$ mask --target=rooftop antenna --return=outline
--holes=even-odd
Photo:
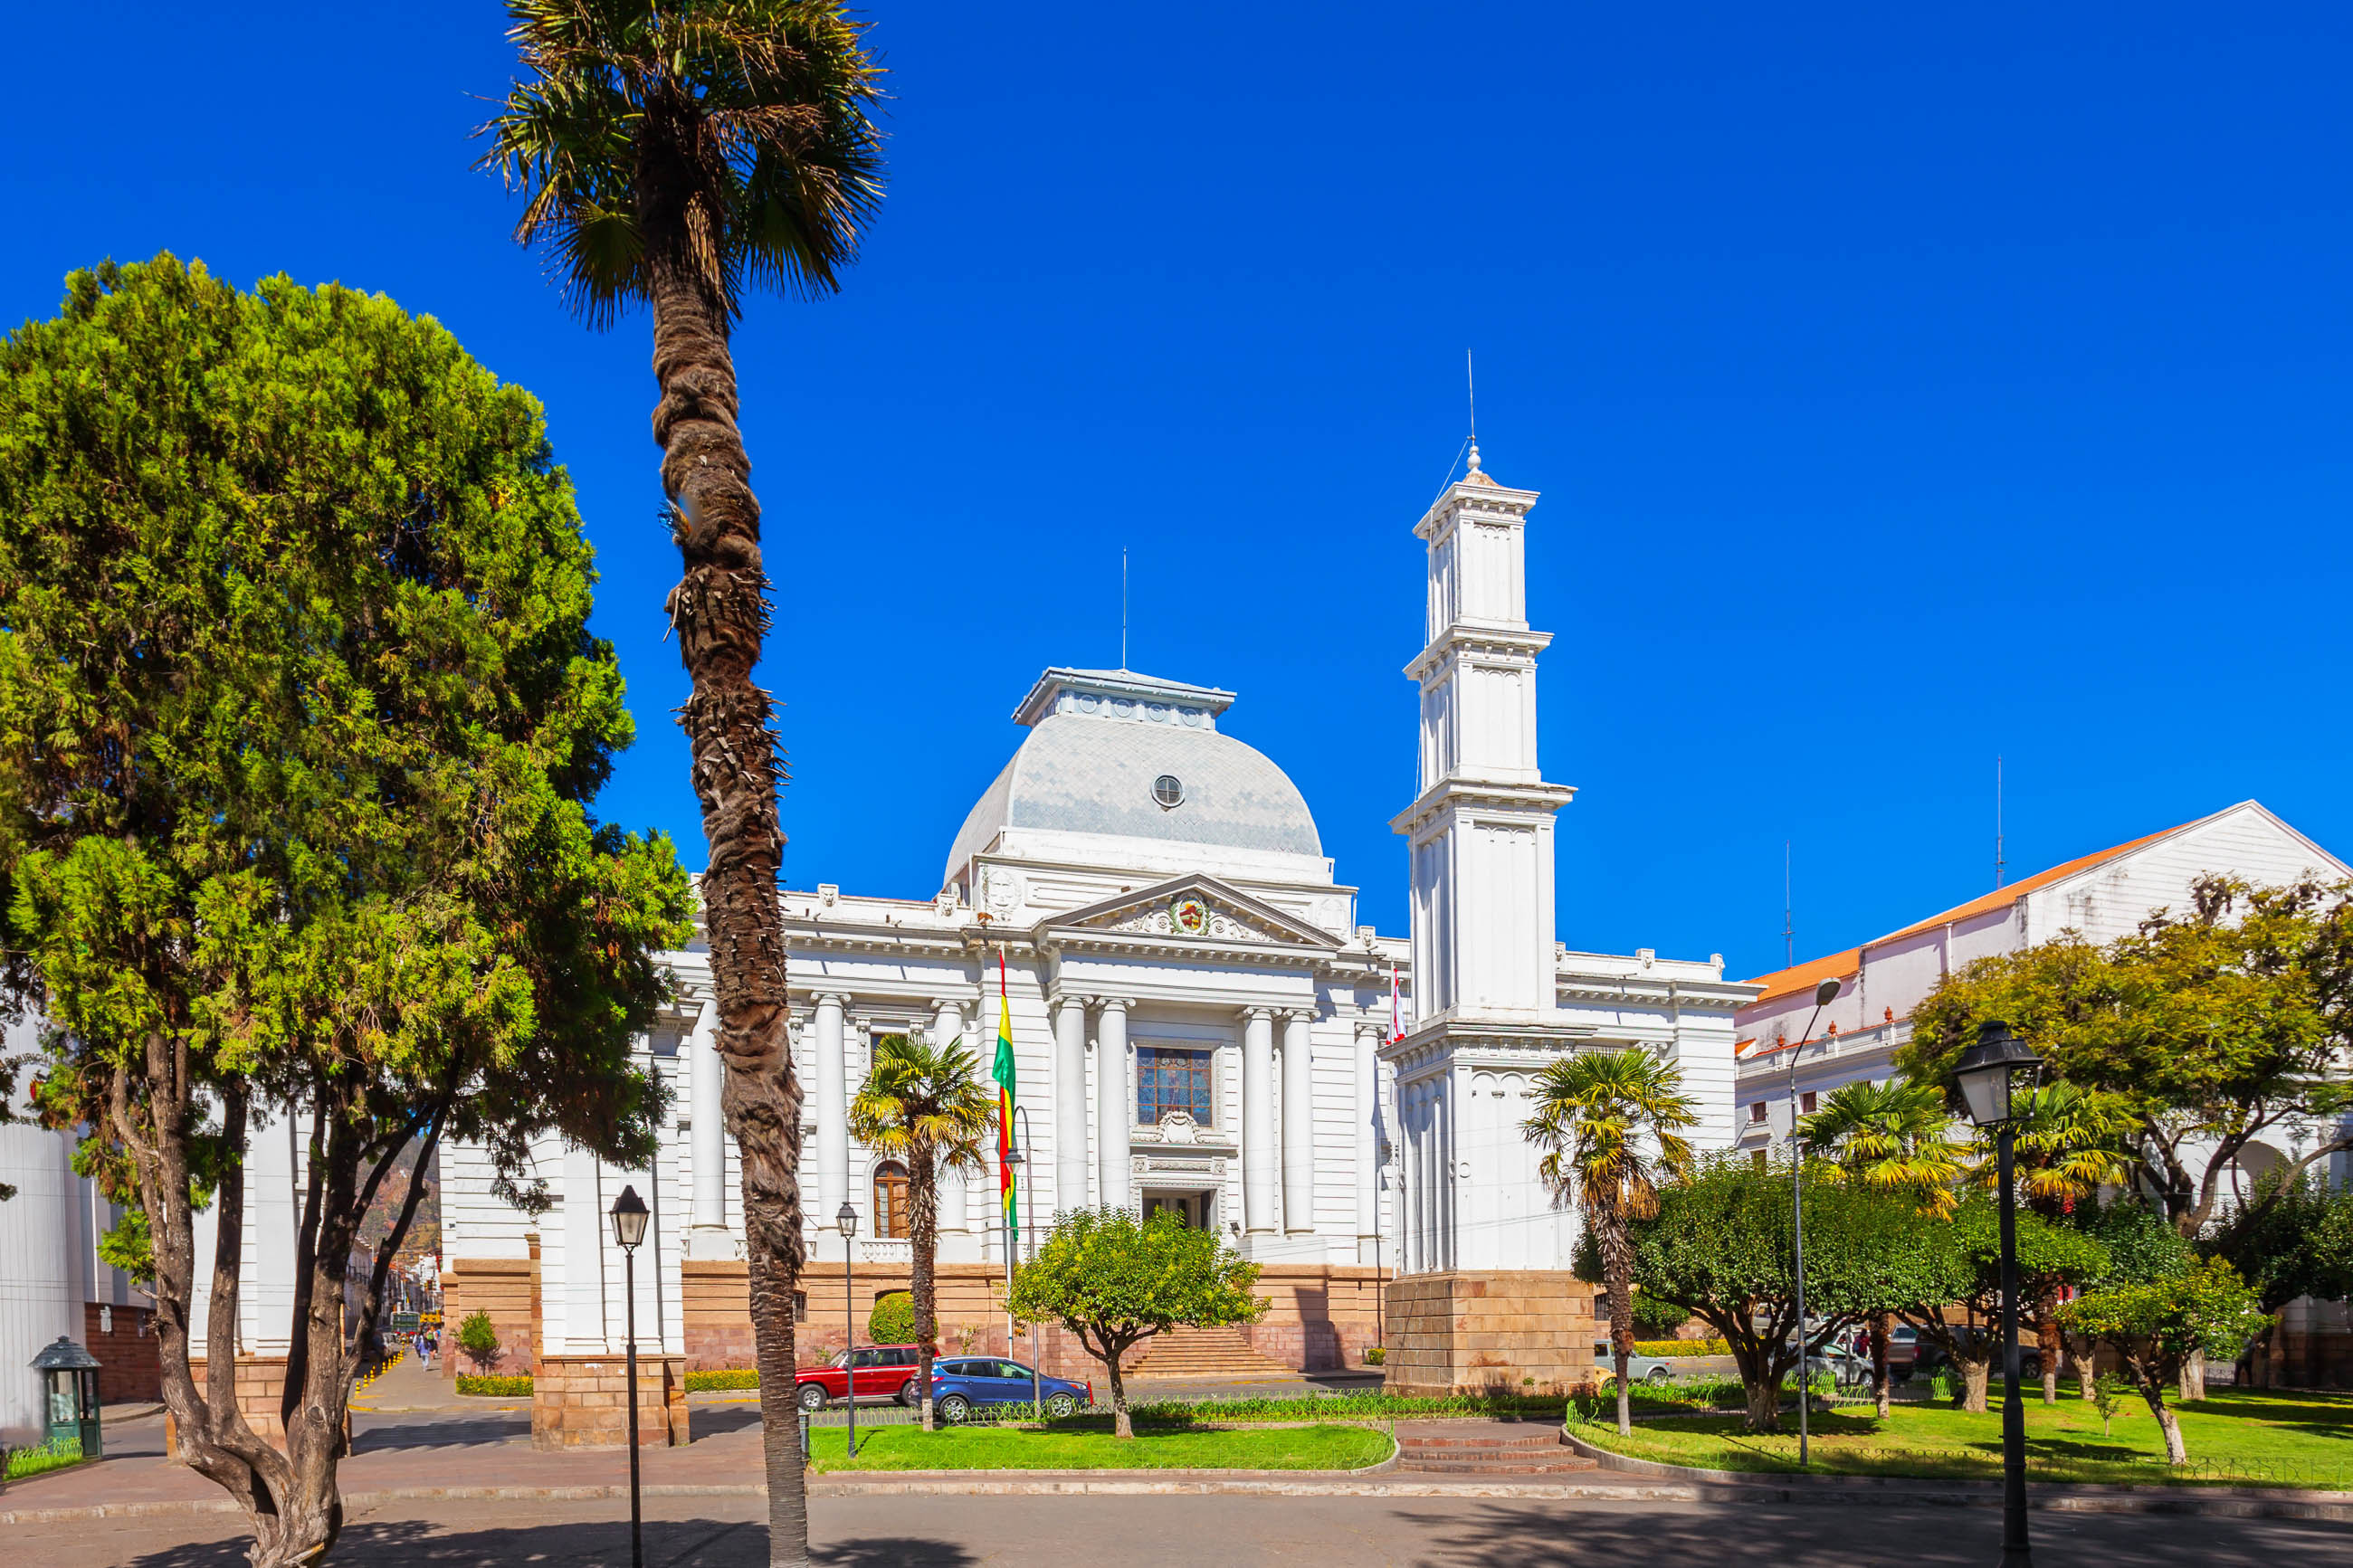
[[[1129,550],[1124,545],[1122,554],[1122,618],[1120,669],[1124,673],[1128,668],[1129,605]]]
[[[2005,868],[2002,816],[2003,758],[1998,752],[1997,759],[1996,819],[1996,843],[1995,886],[1998,890],[2004,885]]]
[[[1785,966],[1794,966],[1794,933],[1790,891],[1790,841],[1785,839]]]
[[[1477,445],[1475,408],[1475,378],[1472,351],[1466,347],[1466,392],[1469,409],[1470,426],[1469,438],[1469,469],[1476,473],[1480,468],[1480,458]]]

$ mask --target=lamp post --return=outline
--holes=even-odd
[[[640,1503],[638,1385],[634,1320],[634,1252],[646,1235],[650,1212],[631,1185],[626,1185],[609,1211],[616,1239],[625,1254],[626,1342],[632,1568],[643,1568]]]
[[[2015,1037],[2007,1023],[1996,1020],[1981,1024],[1976,1044],[1964,1052],[1956,1066],[1956,1076],[1971,1119],[1978,1128],[1995,1132],[1999,1196],[2004,1377],[2006,1384],[2002,1415],[2004,1460],[2002,1563],[2005,1568],[2026,1568],[2031,1561],[2028,1539],[2024,1468],[2024,1437],[2018,1327],[2018,1279],[2015,1250],[2014,1129],[2020,1105],[2014,1093],[2016,1075],[2025,1073],[2030,1096],[2042,1062],[2030,1047]]]
[[[1033,1419],[1042,1418],[1042,1380],[1037,1325],[1033,1321],[1030,1327],[1033,1394]],[[1021,1182],[1022,1227],[1028,1238],[1023,1246],[1035,1249],[1034,1215],[1031,1181]],[[1016,1105],[1015,1111],[1017,1125],[1020,1131],[1019,1149],[1028,1152],[1017,1153],[1016,1158],[1030,1163],[1029,1154],[1034,1152],[1034,1143],[1030,1136],[1026,1107]],[[1008,1270],[1008,1301],[1011,1288]]]
[[[1799,1123],[1799,1101],[1795,1078],[1798,1060],[1824,1007],[1840,994],[1841,984],[1836,977],[1823,980],[1815,991],[1815,1008],[1801,1039],[1790,1051],[1787,1072],[1791,1118],[1791,1142],[1793,1189],[1793,1236],[1795,1244],[1797,1332],[1799,1342],[1798,1405],[1800,1432],[1800,1466],[1805,1468],[1810,1459],[1810,1423],[1809,1349],[1805,1304],[1805,1279],[1802,1226],[1802,1172],[1803,1152]]]
[[[855,1352],[853,1270],[854,1267],[854,1243],[859,1216],[853,1206],[845,1199],[835,1216],[845,1244],[845,1350],[846,1403],[848,1413],[847,1453],[849,1458],[855,1458]]]

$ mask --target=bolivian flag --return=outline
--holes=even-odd
[[[1004,954],[1000,949],[1000,1016],[993,1073],[999,1089],[999,1124],[998,1145],[1001,1195],[1005,1227],[1008,1238],[1018,1238],[1017,1197],[1017,1164],[1012,1161],[1016,1079],[1016,1066],[1011,1037],[1009,1002],[1007,988]]]

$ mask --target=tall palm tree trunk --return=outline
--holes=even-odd
[[[1630,1360],[1634,1344],[1630,1299],[1633,1252],[1622,1218],[1612,1205],[1590,1210],[1602,1258],[1610,1314],[1610,1342],[1613,1352],[1618,1432],[1621,1435],[1630,1435]]]
[[[1890,1415],[1891,1388],[1890,1350],[1893,1322],[1893,1313],[1880,1312],[1873,1316],[1869,1332],[1876,1414],[1883,1420]]]
[[[725,1067],[723,1112],[740,1150],[743,1209],[749,1249],[749,1302],[759,1369],[772,1565],[797,1568],[808,1561],[804,1466],[793,1395],[796,1353],[792,1300],[806,1253],[797,1179],[802,1100],[786,1044],[786,950],[776,889],[782,847],[776,794],[782,773],[768,695],[751,682],[769,619],[756,503],[736,420],[738,402],[724,304],[691,258],[707,250],[689,243],[698,220],[683,202],[654,199],[645,216],[654,320],[654,370],[661,394],[652,422],[684,572],[667,605],[693,687],[679,718],[691,745],[691,774],[709,847],[702,893],[720,1028],[716,1045]],[[691,187],[654,167],[643,188],[658,194]]]
[[[913,1149],[910,1170],[911,1291],[917,1346],[917,1377],[922,1430],[930,1432],[935,1429],[932,1390],[932,1364],[936,1341],[935,1262],[938,1183],[935,1153],[929,1144],[919,1143]]]

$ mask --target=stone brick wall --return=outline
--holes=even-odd
[[[1594,1385],[1597,1327],[1591,1309],[1595,1289],[1565,1271],[1461,1271],[1407,1276],[1388,1285],[1387,1386],[1393,1392],[1421,1396],[1461,1393],[1567,1393]]]
[[[153,1402],[161,1399],[160,1340],[153,1328],[152,1309],[122,1305],[111,1309],[111,1331],[100,1328],[109,1310],[99,1303],[85,1303],[83,1343],[100,1363],[99,1382],[100,1403]]]
[[[539,1358],[533,1394],[533,1439],[535,1448],[627,1446],[629,1391],[626,1357],[618,1354],[582,1356],[545,1354]],[[684,1383],[687,1358],[681,1356],[638,1354],[637,1397],[640,1447],[681,1446],[691,1440]]]
[[[1361,1365],[1364,1348],[1380,1342],[1382,1270],[1360,1267],[1271,1266],[1262,1272],[1257,1289],[1271,1301],[1267,1317],[1244,1331],[1254,1350],[1286,1365],[1311,1372]],[[753,1366],[747,1265],[740,1260],[689,1260],[682,1265],[686,1364],[696,1370]],[[998,1353],[1028,1361],[1031,1339],[1025,1330],[1008,1346],[1001,1272],[988,1265],[948,1264],[936,1273],[937,1316],[943,1353]],[[838,1259],[807,1264],[797,1286],[804,1306],[795,1339],[799,1364],[820,1364],[844,1347],[844,1268]],[[911,1288],[908,1267],[860,1264],[851,1275],[851,1311],[859,1342],[866,1343],[866,1318],[879,1296]],[[1103,1368],[1058,1325],[1040,1325],[1039,1339],[1040,1369],[1052,1375],[1101,1381]],[[1126,1363],[1143,1360],[1141,1348]]]
[[[453,1378],[461,1372],[470,1374],[478,1371],[471,1359],[458,1349],[456,1335],[466,1316],[478,1310],[489,1311],[501,1347],[493,1365],[484,1370],[510,1375],[534,1372],[538,1340],[539,1271],[536,1258],[523,1258],[451,1259],[443,1275],[443,1351],[437,1365],[443,1376]]]

